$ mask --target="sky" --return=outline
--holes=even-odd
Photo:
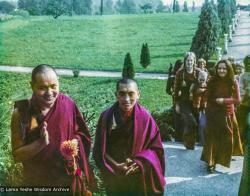
[[[243,4],[247,5],[250,4],[250,0],[237,0],[237,5],[238,3],[241,4],[245,5]],[[204,1],[205,0],[195,0],[195,2],[197,6],[201,6]],[[172,4],[170,3],[174,0],[163,0],[165,4]],[[192,5],[193,0],[187,0],[188,5]],[[183,6],[183,4],[185,0],[178,0],[181,6],[182,4]]]

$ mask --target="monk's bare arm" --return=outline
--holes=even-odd
[[[105,156],[105,157],[108,162],[109,163],[115,168],[118,170],[125,172],[126,172],[126,171],[128,168],[126,163],[119,163],[114,160],[110,155],[106,153]]]
[[[106,153],[105,156],[106,159],[112,166],[117,167],[118,163],[109,155]]]
[[[28,145],[25,145],[25,143],[23,139],[22,140],[21,132],[20,113],[19,114],[18,110],[15,110],[12,115],[11,124],[11,133],[12,151],[14,159],[16,162],[20,162],[31,159],[33,157],[43,149],[46,145],[45,139],[42,137],[36,141]]]

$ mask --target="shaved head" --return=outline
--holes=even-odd
[[[38,75],[53,75],[57,77],[57,74],[55,70],[52,66],[45,64],[41,64],[37,66],[32,70],[32,83],[35,83],[36,81],[37,74]]]
[[[122,79],[118,81],[116,85],[116,91],[118,91],[121,84],[130,85],[134,85],[136,89],[137,90],[138,90],[138,86],[135,80],[131,79]]]

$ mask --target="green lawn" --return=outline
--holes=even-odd
[[[20,169],[20,165],[13,166],[13,161],[11,156],[10,135],[10,119],[14,101],[20,99],[29,98],[31,95],[31,91],[29,86],[30,74],[21,74],[0,72],[0,184],[11,184],[13,187],[20,179]],[[114,103],[115,99],[114,92],[117,79],[99,78],[86,78],[60,77],[60,90],[75,100],[80,110],[90,116],[94,113],[94,118],[87,124],[91,129],[91,135],[94,136],[95,126],[101,112]],[[160,80],[148,80],[140,79],[138,82],[141,93],[140,101],[150,112],[161,111],[171,106],[171,97],[166,95],[165,88],[166,81]]]
[[[56,20],[49,17],[32,17],[28,19],[23,19],[19,18],[9,21],[0,24],[0,34],[1,38],[0,51],[0,64],[15,65],[32,66],[43,63],[53,64],[57,67],[77,68],[93,70],[111,70],[120,71],[122,67],[125,54],[130,52],[137,71],[156,72],[166,72],[170,62],[174,62],[177,58],[183,58],[184,53],[189,50],[192,39],[197,27],[198,17],[198,13],[180,13],[176,14],[158,14],[136,15],[89,16],[61,17]],[[151,66],[144,70],[139,63],[139,59],[141,47],[144,42],[148,43],[151,55]]]

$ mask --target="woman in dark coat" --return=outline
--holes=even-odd
[[[180,120],[179,124],[181,124],[183,129],[183,133],[182,137],[184,146],[188,149],[189,149],[193,150],[195,145],[197,128],[197,123],[195,118],[193,109],[192,105],[192,101],[190,101],[189,94],[191,84],[195,82],[198,70],[196,68],[196,59],[195,54],[191,52],[187,52],[184,59],[184,64],[183,68],[179,69],[176,74],[175,82],[174,87],[174,94],[175,110],[179,115],[180,113]]]
[[[238,124],[235,115],[234,108],[234,104],[238,104],[240,100],[239,86],[237,82],[234,78],[234,74],[233,69],[231,63],[227,60],[222,60],[217,63],[215,68],[216,72],[215,76],[209,80],[208,84],[207,95],[206,93],[207,101],[207,108],[206,112],[207,122],[206,130],[205,143],[202,154],[201,160],[205,161],[208,165],[208,172],[212,173],[215,169],[215,164],[220,164],[226,167],[230,167],[231,155],[242,155],[243,153],[239,132]]]

